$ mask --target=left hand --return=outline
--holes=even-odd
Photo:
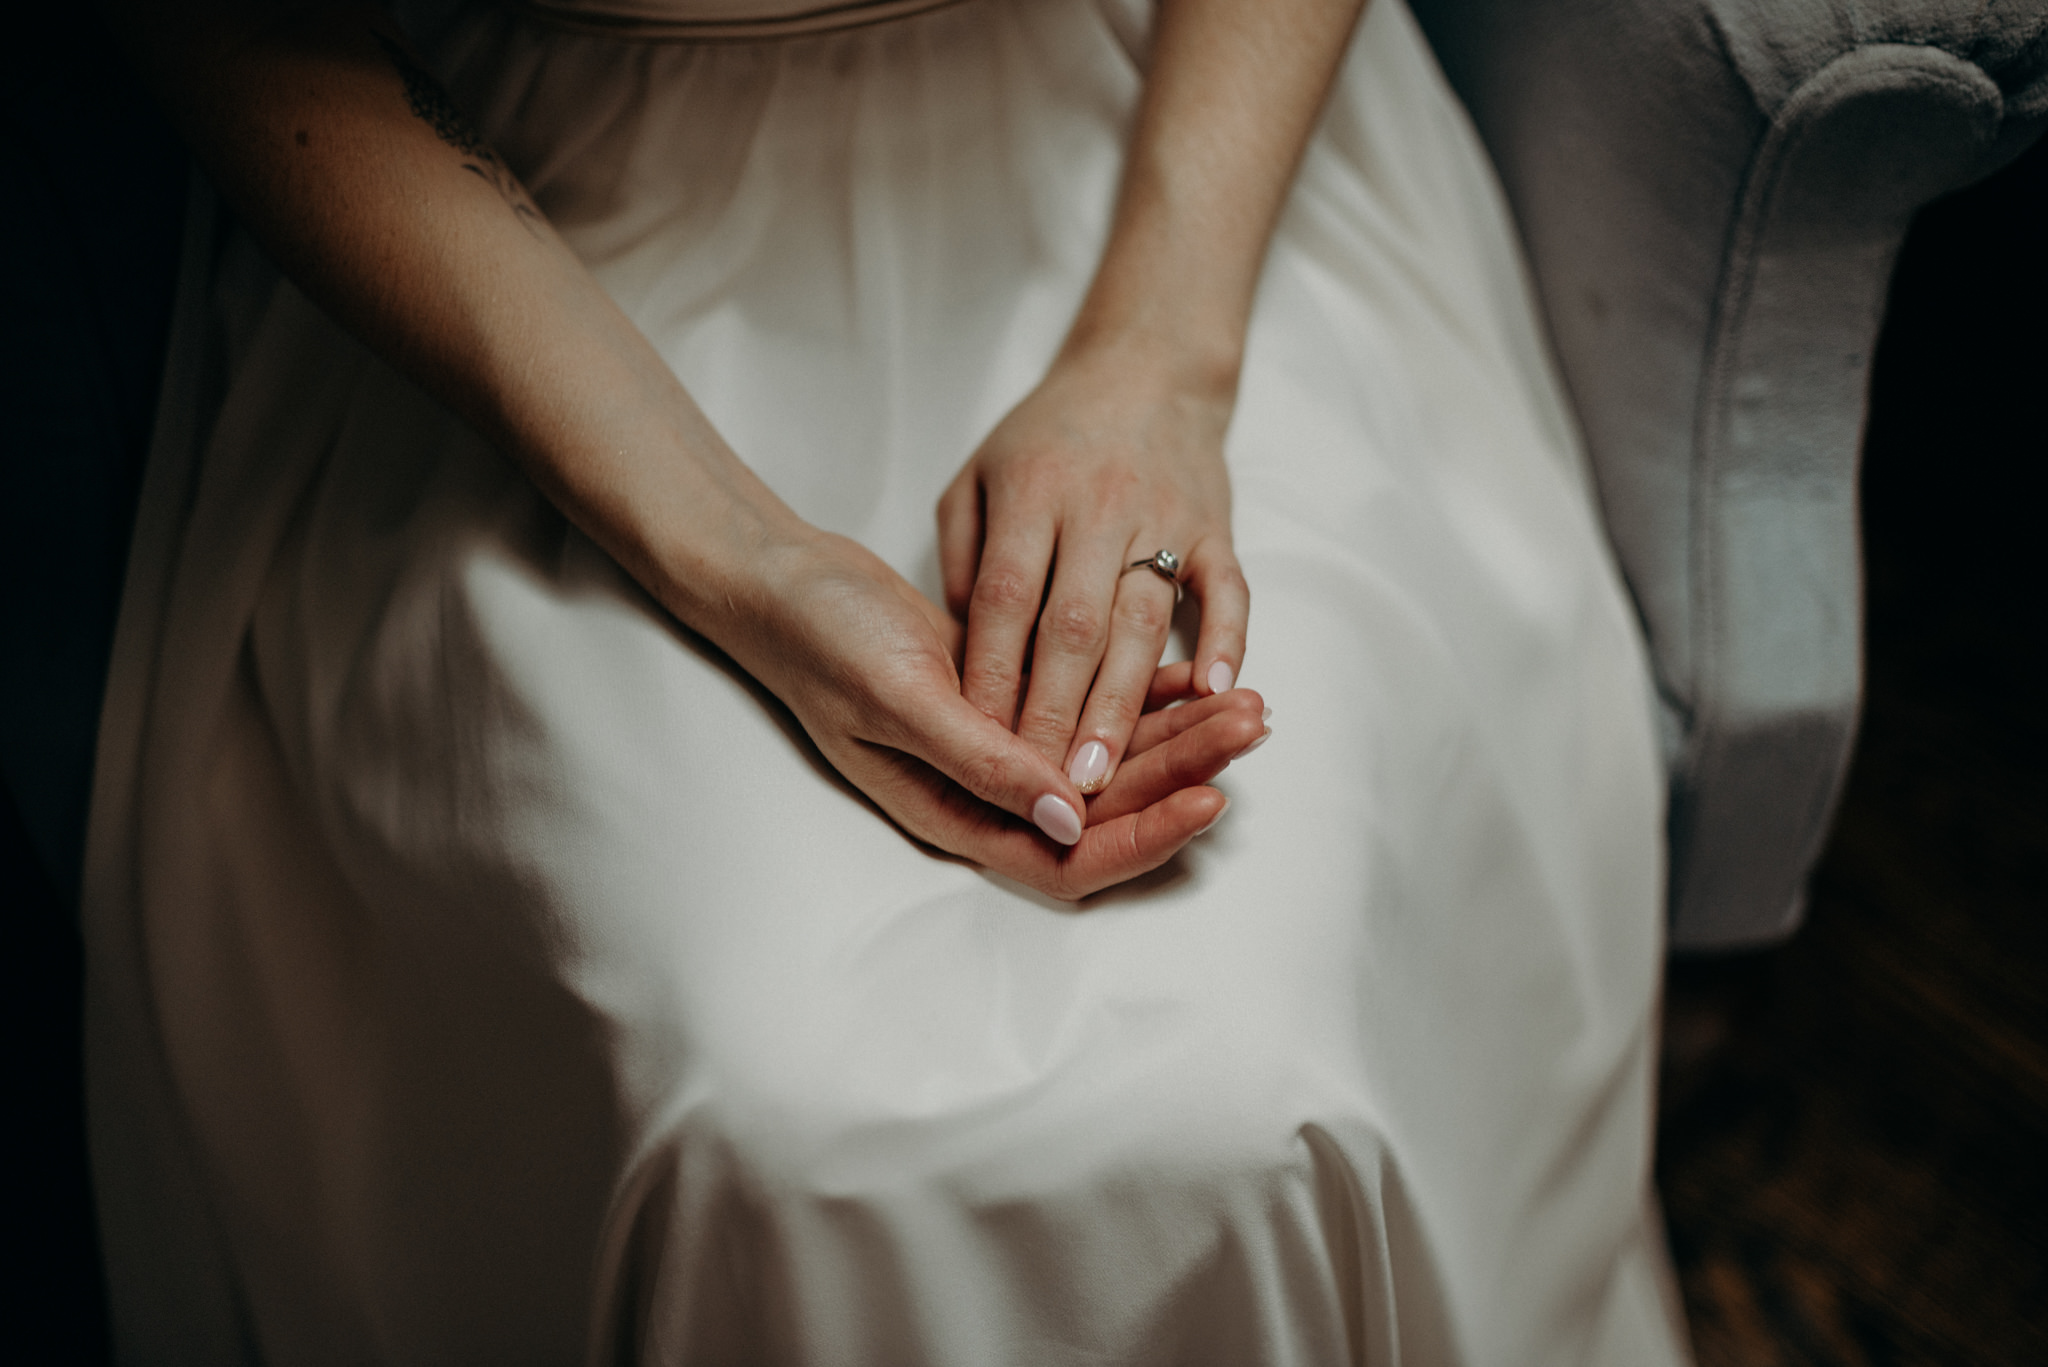
[[[1200,606],[1200,626],[1191,675],[1195,697],[1229,691],[1243,664],[1250,595],[1231,543],[1229,483],[1221,446],[1232,408],[1227,389],[1185,380],[1134,346],[1061,355],[1044,381],[997,426],[949,487],[938,505],[940,555],[948,607],[967,624],[962,683],[964,697],[1063,768],[1085,794],[1105,788],[1124,757],[1167,640],[1176,601],[1175,587],[1149,568],[1126,569],[1164,547],[1181,556],[1181,581]]]

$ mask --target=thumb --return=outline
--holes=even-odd
[[[1072,782],[1046,757],[956,693],[946,689],[933,705],[913,718],[902,718],[888,744],[920,759],[984,802],[1029,821],[1057,843],[1070,846],[1080,841],[1085,803]]]

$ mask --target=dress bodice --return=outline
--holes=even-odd
[[[734,40],[797,35],[875,23],[941,7],[956,0],[512,0],[517,7],[544,22],[577,30],[651,39]]]

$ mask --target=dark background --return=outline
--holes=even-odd
[[[2048,142],[2005,171],[1922,212],[1901,257],[1874,376],[1863,485],[1869,596],[1869,702],[1836,831],[1814,881],[1810,924],[1786,947],[1674,964],[1670,985],[1658,1176],[1701,1365],[2048,1363],[2048,716],[2044,711],[2042,468],[2048,453]],[[82,19],[45,12],[0,57],[0,493],[0,709],[34,720],[16,754],[36,774],[82,776],[62,796],[82,818],[84,771],[170,304],[185,168],[177,143]],[[39,858],[10,795],[0,807],[0,908],[8,944],[0,990],[16,1156],[7,1166],[0,1356],[49,1363],[105,1361],[104,1311],[84,1160],[74,853],[52,870]]]
[[[2048,435],[2048,140],[2003,173],[1922,210],[1899,260],[1874,373],[1862,488],[1867,572],[1867,693],[1862,731],[1830,844],[1811,884],[1810,921],[1794,940],[1772,952],[1674,964],[1669,987],[1659,1178],[1702,1367],[1790,1364],[2048,1364],[2048,676],[2044,501]]]
[[[0,1013],[4,1013],[4,1086],[14,1139],[0,1184],[6,1219],[0,1247],[0,1361],[56,1364],[105,1362],[104,1306],[86,1177],[80,1070],[81,963],[73,898],[92,737],[140,461],[147,441],[177,262],[186,169],[178,144],[113,55],[77,12],[50,5],[9,17],[0,53],[0,494],[0,726],[8,738],[9,784],[0,785]],[[23,778],[56,795],[70,818],[69,856],[53,870],[33,849],[11,794]]]

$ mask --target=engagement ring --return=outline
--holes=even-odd
[[[1150,568],[1174,585],[1176,605],[1180,602],[1183,588],[1179,575],[1181,560],[1177,554],[1161,548],[1150,557],[1133,562],[1126,568],[1125,573],[1138,568]]]

